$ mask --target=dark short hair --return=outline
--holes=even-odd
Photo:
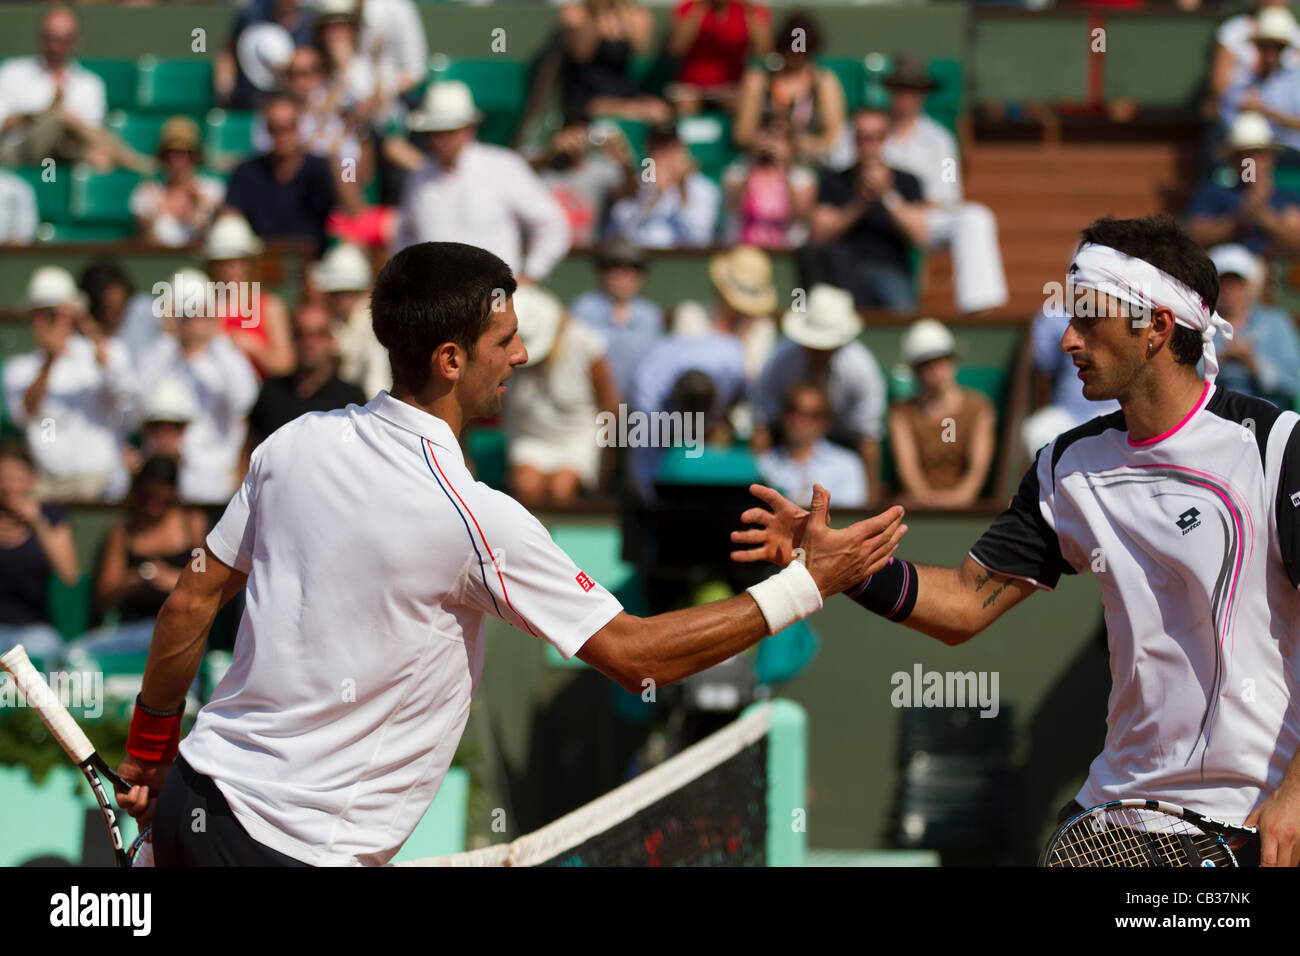
[[[89,300],[89,313],[96,318],[101,318],[107,291],[113,287],[120,285],[126,288],[128,296],[134,293],[134,286],[129,275],[116,260],[101,260],[87,266],[80,275],[78,284]]]
[[[1130,256],[1142,259],[1188,286],[1203,298],[1211,309],[1218,300],[1219,277],[1216,269],[1206,252],[1184,231],[1174,218],[1166,214],[1130,219],[1102,217],[1080,231],[1081,241],[1108,246]],[[1178,364],[1195,366],[1203,351],[1200,332],[1178,324],[1171,339],[1171,350]],[[1142,326],[1129,323],[1130,334],[1136,334]]]
[[[803,49],[798,52],[813,56],[818,55],[822,48],[822,35],[819,25],[815,19],[807,13],[797,9],[786,17],[777,31],[776,52],[783,55],[793,54],[793,34],[796,29],[802,29],[804,33]]]
[[[131,496],[137,496],[145,484],[161,484],[176,487],[179,481],[179,465],[175,459],[161,455],[153,455],[144,462],[132,480],[130,491]]]
[[[417,390],[426,384],[431,373],[430,359],[435,350],[449,341],[463,347],[472,359],[477,340],[490,325],[494,298],[513,296],[517,284],[509,267],[497,256],[481,248],[457,242],[425,242],[406,247],[389,260],[378,274],[370,298],[373,329],[378,340],[388,351],[395,385]]]
[[[831,401],[828,388],[824,382],[809,378],[804,378],[793,383],[785,392],[782,398],[782,412],[786,413],[794,410],[796,397],[807,392],[813,392],[820,398],[828,411],[831,409]]]
[[[35,471],[35,465],[25,440],[18,437],[7,437],[0,440],[0,460],[16,460],[24,463],[30,470]]]

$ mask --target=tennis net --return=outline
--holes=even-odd
[[[778,700],[753,705],[739,719],[634,779],[540,829],[510,842],[458,854],[394,863],[398,866],[749,866],[802,865],[805,835],[803,802],[806,774],[806,719],[802,709],[790,701]]]

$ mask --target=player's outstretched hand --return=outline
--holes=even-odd
[[[838,531],[831,527],[829,517],[830,494],[821,485],[814,485],[813,499],[804,531],[802,545],[806,555],[806,567],[818,585],[824,598],[841,592],[860,583],[863,579],[879,570],[892,556],[907,528],[902,522],[904,511],[899,505]]]
[[[795,505],[775,490],[760,484],[751,484],[749,491],[766,504],[771,510],[755,507],[744,512],[741,517],[742,522],[760,527],[731,533],[732,543],[753,545],[748,550],[736,550],[731,553],[732,560],[739,562],[767,561],[784,567],[792,560],[794,548],[800,547],[810,512]]]

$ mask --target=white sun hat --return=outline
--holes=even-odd
[[[60,266],[46,265],[35,270],[28,281],[24,305],[27,310],[32,310],[67,305],[84,308],[86,304],[86,298],[78,288],[72,274]]]
[[[236,213],[226,213],[217,218],[209,230],[205,241],[204,254],[208,260],[220,260],[244,258],[260,254],[263,249],[263,243],[254,233],[246,218]]]
[[[956,351],[956,342],[950,331],[940,322],[932,318],[922,318],[913,323],[906,332],[902,344],[902,360],[909,365],[915,366],[936,358],[953,355]]]
[[[528,353],[528,358],[525,367],[531,367],[543,361],[553,349],[564,311],[561,301],[551,292],[534,285],[526,285],[518,288],[513,296],[514,309],[519,322],[519,334]]]
[[[274,90],[278,85],[280,72],[288,65],[294,50],[293,36],[282,26],[272,23],[259,23],[246,28],[240,33],[236,46],[236,55],[240,68],[251,83],[260,91],[267,92]]]
[[[408,128],[416,132],[447,131],[459,129],[483,120],[483,115],[475,106],[470,88],[462,81],[446,80],[431,85],[426,92],[422,106],[408,115]]]
[[[817,284],[809,291],[804,310],[788,310],[782,318],[781,330],[788,338],[805,347],[821,350],[834,350],[855,339],[862,331],[862,322],[855,309],[852,296],[848,291],[826,284]]]
[[[1297,30],[1297,23],[1287,6],[1269,6],[1258,11],[1255,16],[1256,27],[1252,39],[1258,41],[1270,41],[1290,46]]]
[[[356,244],[340,243],[329,250],[311,270],[312,283],[322,292],[361,291],[369,290],[372,282],[371,266],[365,254]]]
[[[157,422],[191,422],[197,417],[198,409],[191,389],[182,381],[173,377],[168,377],[159,382],[149,394],[144,406],[141,418],[142,423]]]
[[[1260,112],[1246,111],[1237,115],[1231,123],[1224,143],[1229,152],[1279,148],[1275,140],[1270,123]]]

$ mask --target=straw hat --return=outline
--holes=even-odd
[[[852,296],[849,292],[826,284],[817,284],[808,293],[805,310],[788,310],[782,318],[781,328],[786,337],[805,347],[821,350],[834,350],[855,339],[862,330],[862,322],[855,309]]]
[[[156,153],[160,156],[170,151],[178,150],[196,154],[200,152],[201,137],[198,124],[188,116],[176,115],[167,119],[161,129]]]
[[[902,357],[904,362],[913,367],[937,358],[952,356],[956,351],[956,342],[950,331],[940,322],[932,318],[922,318],[913,323],[906,332],[902,344]]]
[[[532,285],[518,287],[512,298],[517,318],[519,334],[528,353],[525,367],[531,367],[543,361],[553,349],[565,308],[556,296],[545,289]]]
[[[427,90],[421,108],[410,113],[407,123],[410,130],[417,132],[447,131],[459,129],[481,121],[484,115],[475,107],[472,94],[468,86],[461,81],[445,80],[431,85]]]
[[[770,315],[776,307],[777,293],[772,281],[771,261],[767,254],[757,247],[743,245],[714,256],[709,263],[709,276],[723,300],[735,310],[745,315],[755,316]]]

